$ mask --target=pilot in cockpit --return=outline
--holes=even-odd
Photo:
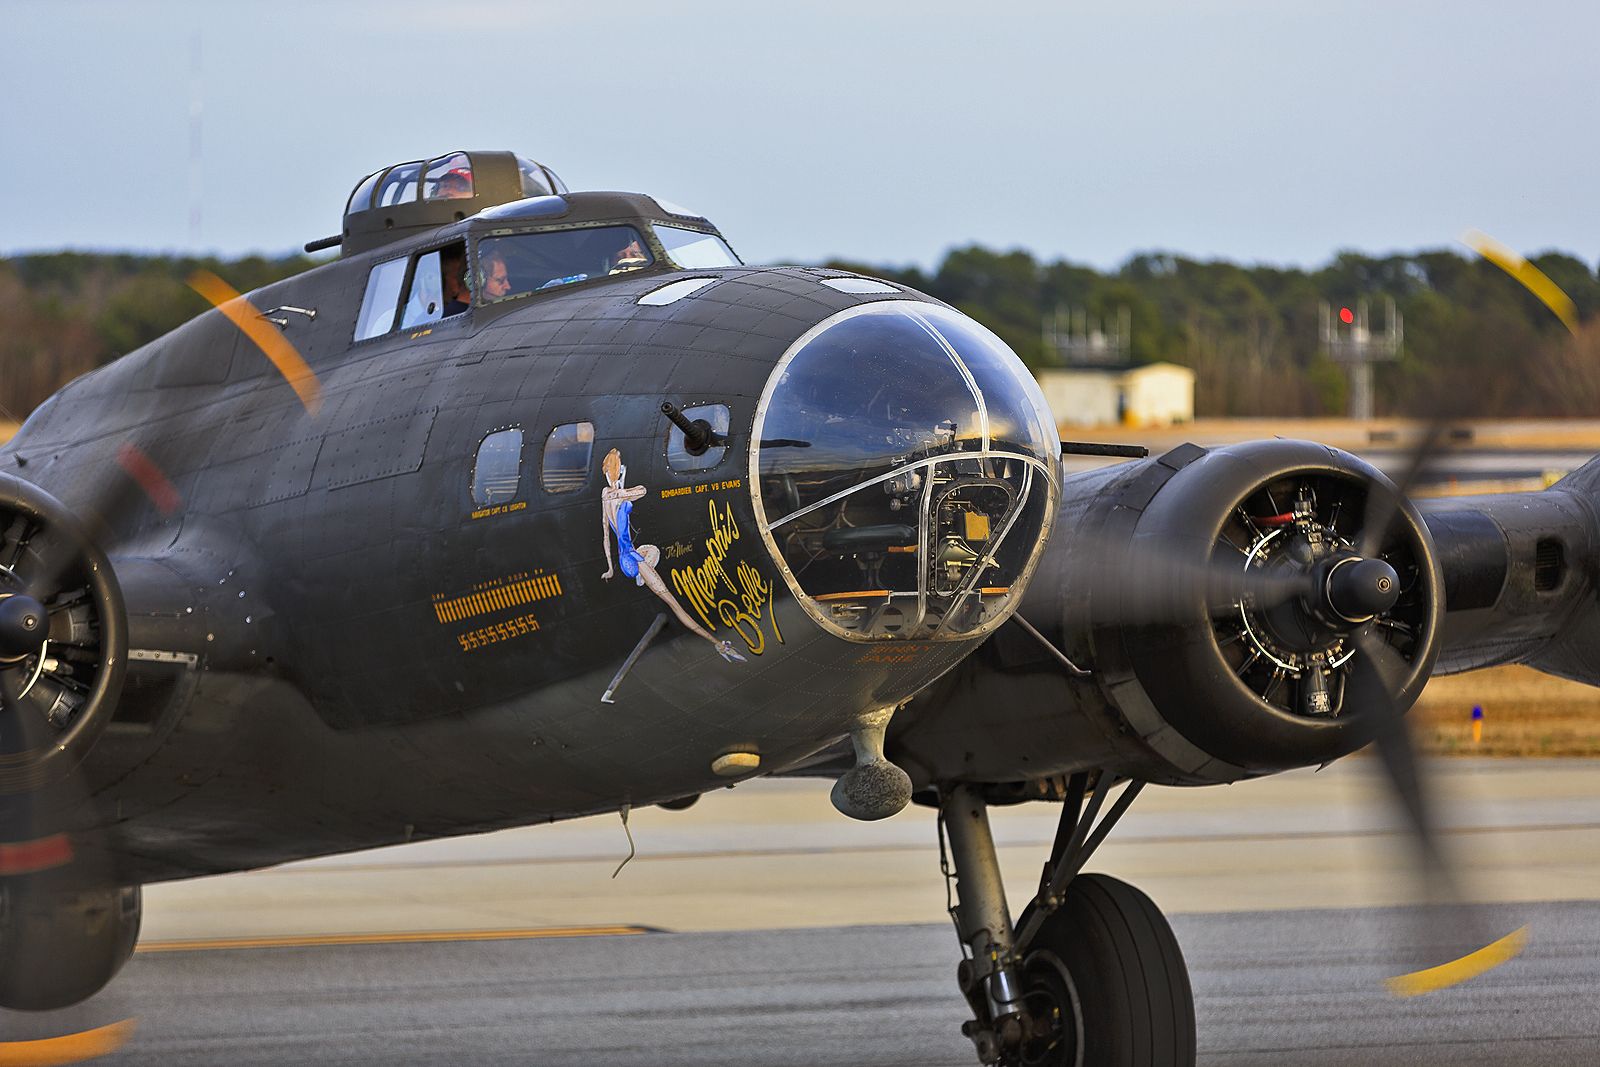
[[[456,245],[442,250],[440,265],[444,298],[443,317],[447,317],[465,312],[471,306],[471,292],[468,282],[464,246]]]

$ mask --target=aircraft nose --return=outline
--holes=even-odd
[[[1003,622],[1017,604],[1053,519],[1059,488],[1058,443],[1053,418],[1031,374],[1000,339],[971,319],[937,304],[887,300],[852,308],[818,324],[791,347],[774,371],[757,412],[751,481],[764,537],[796,599],[821,626],[840,636],[858,640],[939,640],[977,637]]]

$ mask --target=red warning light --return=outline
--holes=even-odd
[[[1344,324],[1348,325],[1353,323],[1353,313],[1349,307],[1341,307],[1339,314],[1339,318]]]

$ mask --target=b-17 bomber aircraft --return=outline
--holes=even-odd
[[[864,820],[931,805],[954,879],[965,1031],[984,1064],[1187,1065],[1196,1059],[1193,999],[1181,950],[1161,912],[1135,887],[1082,868],[1144,785],[1218,785],[1332,761],[1374,741],[1431,865],[1441,865],[1401,717],[1432,674],[1515,661],[1586,682],[1600,679],[1594,575],[1598,465],[1538,493],[1409,502],[1405,486],[1337,448],[1287,440],[1175,450],[1065,477],[1058,429],[1030,373],[1000,339],[961,312],[907,287],[834,269],[744,266],[708,219],[645,194],[570,191],[548,168],[508,152],[457,152],[372,173],[349,196],[335,260],[240,298],[200,279],[219,307],[66,387],[33,413],[0,457],[0,1007],[49,1010],[90,998],[117,974],[138,939],[141,885],[399,843],[666,804],[762,774],[829,777],[840,813]],[[1016,802],[1059,804],[1063,817],[1037,893],[1013,911],[1002,887],[986,809]],[[1458,975],[1516,951],[1502,939],[1455,966]]]

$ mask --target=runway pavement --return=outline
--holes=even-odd
[[[630,815],[638,856],[614,879],[610,876],[629,851],[620,818],[612,816],[321,859],[264,871],[154,886],[147,888],[144,941],[223,937],[538,927],[628,923],[685,931],[944,922],[945,890],[939,875],[933,813],[914,807],[882,823],[845,820],[828,803],[826,781],[757,781],[711,794],[685,813],[646,808]],[[1408,845],[1374,762],[1357,757],[1319,772],[1299,771],[1226,787],[1145,790],[1092,865],[1141,885],[1169,913],[1406,904],[1414,899],[1405,871]],[[1440,818],[1467,869],[1470,891],[1488,900],[1600,899],[1600,764],[1578,760],[1435,761]],[[1049,804],[995,810],[993,820],[1005,873],[1016,894],[1035,886],[1059,813]]]
[[[952,980],[956,956],[928,813],[913,810],[879,825],[850,824],[827,806],[825,782],[755,782],[709,797],[689,812],[639,811],[630,819],[640,854],[614,881],[609,875],[628,850],[619,819],[599,819],[318,861],[148,889],[145,950],[106,993],[74,1011],[32,1017],[0,1013],[0,1039],[42,1038],[136,1016],[135,1039],[107,1064],[417,1063],[683,1065],[965,1065],[977,1062],[958,1029],[964,1010]],[[1410,898],[1403,840],[1370,764],[1360,760],[1217,790],[1148,790],[1092,865],[1140,884],[1171,914],[1195,979],[1203,1064],[1484,1064],[1600,1062],[1600,1018],[1591,991],[1600,975],[1600,765],[1575,761],[1460,761],[1440,764],[1441,813],[1477,898],[1503,902],[1497,921],[1532,925],[1525,956],[1458,989],[1409,1002],[1389,999],[1380,978],[1410,966],[1420,928],[1391,906]],[[1018,895],[1037,878],[1056,812],[1032,806],[995,813],[1007,876]],[[583,924],[627,924],[672,931],[550,939],[522,934]],[[281,947],[206,948],[218,939],[269,938]],[[444,930],[490,940],[410,941]],[[343,940],[363,933],[368,943],[300,945],[307,936]]]
[[[940,1067],[978,1062],[958,1028],[965,1010],[952,981],[952,934],[948,925],[920,925],[615,937],[147,954],[134,958],[114,999],[140,1026],[129,1047],[102,1062],[157,1067],[250,1067],[300,1062],[351,1064],[611,1065],[615,1067]],[[1600,958],[1600,902],[1533,905],[1519,913],[1537,933],[1525,956],[1465,986],[1418,1000],[1391,1000],[1379,984],[1395,947],[1414,931],[1394,909],[1290,911],[1177,916],[1174,924],[1190,965],[1197,1001],[1201,1063],[1213,1067],[1459,1067],[1463,1065],[1588,1065],[1600,1058],[1600,1014],[1592,995]]]

